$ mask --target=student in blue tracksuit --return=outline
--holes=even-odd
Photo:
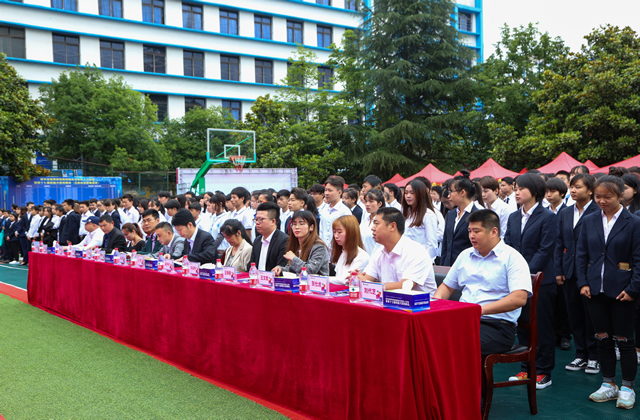
[[[572,200],[574,204],[561,210],[558,214],[558,240],[556,246],[554,259],[556,279],[557,283],[563,287],[570,327],[574,338],[575,350],[575,359],[566,366],[566,370],[573,371],[585,370],[588,374],[598,374],[600,370],[595,332],[587,308],[587,297],[581,296],[577,284],[577,273],[575,263],[576,250],[580,231],[585,227],[584,220],[585,216],[598,211],[598,205],[592,200],[596,179],[592,175],[580,173],[574,176],[570,182],[570,191]]]
[[[538,292],[537,309],[537,324],[538,342],[536,358],[537,378],[537,389],[542,389],[552,385],[551,372],[555,365],[555,336],[553,312],[557,290],[553,259],[557,238],[557,218],[555,214],[542,206],[542,201],[546,193],[546,183],[538,174],[528,173],[517,177],[515,181],[516,185],[515,194],[517,203],[522,207],[510,215],[504,240],[506,244],[520,252],[527,262],[532,274],[543,272],[543,279]],[[528,330],[517,328],[518,340],[521,345],[529,345],[529,340]],[[509,378],[509,380],[522,380],[527,378],[526,364],[522,363],[522,372]],[[520,315],[519,323],[527,321],[529,317],[529,302]]]
[[[635,400],[633,386],[637,369],[634,336],[637,301],[640,296],[640,219],[625,209],[621,202],[624,194],[624,183],[618,176],[602,176],[595,184],[594,199],[601,211],[585,216],[584,223],[587,228],[581,230],[577,248],[576,267],[580,292],[588,301],[588,307],[596,334],[603,379],[603,385],[589,397],[591,401],[600,402],[617,399],[617,407],[629,409],[633,407]],[[622,379],[622,385],[619,390],[615,383],[616,360],[614,341],[619,345]]]

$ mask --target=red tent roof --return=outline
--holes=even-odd
[[[475,170],[471,171],[470,176],[472,179],[475,178],[487,176],[491,176],[497,179],[500,179],[507,176],[514,177],[518,175],[518,173],[506,169],[502,167],[490,157],[485,163]]]
[[[590,160],[588,160],[583,164],[588,167],[591,174],[598,172],[600,172],[600,168],[596,165]]]
[[[433,183],[440,184],[448,179],[452,179],[452,175],[450,175],[441,171],[432,164],[430,163],[424,168],[419,172],[408,178],[396,183],[399,187],[405,187],[408,183],[414,179],[419,176],[423,176],[430,180]]]
[[[599,168],[598,172],[601,172],[608,173],[609,169],[609,167],[613,166],[616,167],[624,167],[628,168],[634,166],[640,166],[640,155],[638,155],[632,158],[619,162],[600,168]]]
[[[396,173],[391,179],[386,182],[383,183],[383,185],[387,183],[392,183],[396,184],[399,182],[403,181],[404,179],[400,174]]]
[[[561,170],[569,172],[574,167],[583,164],[577,160],[573,158],[565,152],[560,153],[554,160],[538,169],[541,173],[556,173]]]

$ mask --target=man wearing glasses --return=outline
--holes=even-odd
[[[270,202],[266,202],[259,205],[256,212],[255,224],[257,233],[257,236],[253,243],[253,247],[250,261],[247,267],[247,271],[249,270],[251,263],[256,263],[258,270],[265,271],[270,271],[277,266],[284,266],[288,263],[284,257],[288,236],[277,228],[279,224],[280,209],[277,204]]]
[[[156,235],[156,227],[159,222],[159,213],[154,209],[147,209],[142,215],[142,229],[147,237],[144,248],[140,252],[140,254],[151,254],[155,256],[159,253],[163,246],[158,239]]]

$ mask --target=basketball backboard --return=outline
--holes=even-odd
[[[246,163],[256,163],[256,139],[254,131],[222,129],[207,128],[207,161],[218,163],[229,163],[231,156],[246,156]]]

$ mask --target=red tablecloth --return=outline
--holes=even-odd
[[[196,279],[77,259],[31,253],[27,295],[32,305],[60,314],[88,327],[143,349],[201,374],[262,398],[316,418],[369,419],[479,419],[481,382],[479,332],[480,306],[444,301],[433,301],[431,310],[416,314],[350,303],[347,298],[326,299],[282,293]]]

